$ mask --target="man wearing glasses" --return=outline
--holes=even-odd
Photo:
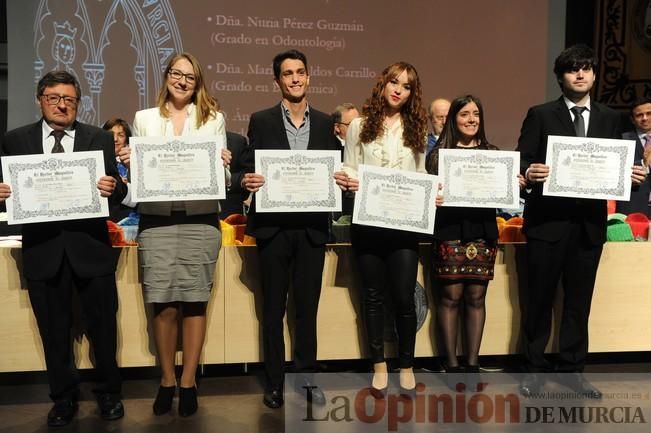
[[[117,295],[115,277],[116,263],[109,239],[105,218],[26,224],[22,227],[23,243],[22,250],[23,274],[27,281],[28,292],[43,344],[50,388],[50,396],[55,404],[49,412],[47,422],[49,426],[58,427],[67,425],[78,410],[79,382],[71,346],[72,291],[74,286],[84,312],[86,331],[93,345],[96,369],[103,383],[96,391],[101,417],[110,421],[125,415],[120,395],[121,381],[116,360],[116,329]],[[120,202],[125,196],[127,186],[120,180],[115,161],[112,136],[109,132],[76,121],[77,108],[81,95],[80,85],[74,76],[64,71],[54,71],[46,74],[37,85],[37,98],[42,114],[42,121],[8,131],[0,145],[0,156],[103,150],[106,175],[97,180],[98,193],[112,202]],[[0,183],[0,207],[5,208],[4,200],[11,195],[10,185]]]
[[[348,127],[352,120],[360,116],[359,112],[355,105],[351,103],[343,103],[335,108],[335,110],[332,114],[334,125],[334,132],[343,147],[345,144]]]

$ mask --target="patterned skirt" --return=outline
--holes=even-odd
[[[451,280],[464,279],[487,280],[492,280],[494,273],[494,266],[496,255],[496,242],[480,239],[476,239],[468,242],[463,242],[459,240],[445,241],[435,241],[433,244],[434,268],[436,277],[442,279]]]

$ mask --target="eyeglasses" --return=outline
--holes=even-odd
[[[48,105],[58,105],[61,100],[63,100],[65,105],[69,107],[75,107],[78,103],[78,98],[70,96],[63,95],[49,94],[44,94],[40,96],[42,96]]]
[[[183,78],[185,78],[187,84],[194,84],[196,80],[196,79],[195,75],[191,74],[187,74],[180,71],[176,69],[170,69],[168,73],[168,74],[172,79],[176,81],[180,81]]]

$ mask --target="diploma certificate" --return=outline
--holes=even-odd
[[[359,189],[355,196],[353,223],[364,225],[423,233],[433,233],[436,208],[435,204],[439,180],[438,176],[408,171],[365,165],[358,165]]]
[[[130,158],[131,172],[131,192],[134,202],[171,201],[202,200],[224,199],[226,194],[225,175],[221,157],[221,150],[225,145],[221,136],[176,136],[174,137],[132,137],[129,144],[132,149]]]
[[[454,149],[439,149],[439,172],[444,190],[444,206],[484,208],[500,208],[513,209],[519,207],[519,186],[517,176],[519,172],[520,162],[519,152],[507,151]]]
[[[634,140],[604,139],[585,137],[559,136],[549,136],[547,144],[546,165],[550,166],[550,175],[543,185],[543,195],[595,199],[630,200],[632,166],[634,162],[635,144]]]
[[[103,153],[99,151],[11,156],[2,157],[3,182],[11,186],[12,194],[6,201],[8,224],[20,224],[104,217],[109,215],[107,199],[102,197],[97,187],[98,180],[105,172]]]
[[[255,171],[265,177],[265,184],[256,194],[256,212],[340,212],[342,194],[334,179],[334,173],[341,167],[341,153],[337,151],[307,150],[303,151],[285,150],[255,150]]]

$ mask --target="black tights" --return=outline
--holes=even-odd
[[[447,365],[451,367],[459,366],[456,354],[456,346],[458,335],[459,305],[463,296],[465,304],[465,323],[467,350],[467,364],[472,365],[478,365],[478,355],[482,337],[486,314],[485,301],[487,282],[479,281],[464,281],[460,282],[454,282],[442,285],[442,295],[437,307],[437,313],[438,321],[442,334],[447,357]]]

